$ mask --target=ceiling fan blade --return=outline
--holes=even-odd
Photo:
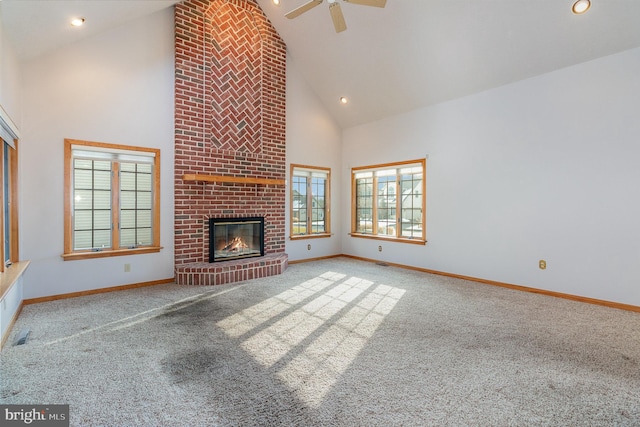
[[[285,14],[285,17],[292,19],[300,15],[321,4],[323,0],[312,0],[308,2],[289,12]]]
[[[386,0],[344,0],[345,2],[362,5],[369,6],[384,8],[386,4]]]
[[[339,3],[335,2],[329,4],[329,8],[330,12],[333,22],[336,33],[342,32],[347,28],[345,20]]]

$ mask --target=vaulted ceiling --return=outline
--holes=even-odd
[[[388,0],[385,8],[370,7],[340,1],[348,30],[336,34],[331,19],[327,1],[292,20],[285,18],[285,14],[308,0],[281,0],[278,7],[270,0],[256,0],[287,44],[291,61],[340,126],[345,128],[486,90],[625,50],[640,47],[640,0],[592,0],[592,8],[584,16],[571,13],[572,0]],[[177,3],[172,0],[134,0],[122,1],[100,0],[1,0],[0,7],[5,30],[22,60],[30,60],[64,44],[105,30]],[[68,25],[69,17],[80,15],[88,20],[82,32],[75,31]],[[345,106],[338,101],[341,95],[350,99]]]

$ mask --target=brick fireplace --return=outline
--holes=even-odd
[[[285,188],[286,170],[285,147],[285,96],[286,56],[285,45],[256,2],[252,0],[186,0],[176,5],[175,12],[175,237],[175,265],[176,283],[214,285],[280,274],[286,269],[288,257],[285,253]],[[209,220],[239,217],[264,217],[264,256],[209,263]]]

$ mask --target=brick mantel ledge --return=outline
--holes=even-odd
[[[258,184],[265,185],[285,185],[285,179],[256,178],[246,177],[236,177],[213,175],[191,174],[185,174],[181,177],[183,181],[200,182],[215,182],[219,183],[223,182],[230,183]]]
[[[176,266],[175,271],[175,280],[177,284],[186,285],[216,285],[239,282],[248,280],[282,274],[288,268],[288,255],[284,253],[266,255],[261,257],[240,259],[230,261],[211,263],[192,263]]]

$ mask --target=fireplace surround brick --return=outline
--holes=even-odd
[[[194,263],[183,265],[176,273],[176,283],[187,285],[216,285],[236,282],[271,276],[281,274],[288,267],[288,257],[284,254],[275,254],[273,255],[267,255],[256,260],[237,260],[220,263],[214,265],[207,263]]]
[[[286,180],[285,108],[286,62],[285,45],[256,2],[252,0],[187,0],[175,6],[175,208],[174,233],[176,282],[186,284],[219,284],[282,273],[287,266],[285,250],[285,212],[286,190],[284,185],[184,181],[183,174]],[[243,261],[208,264],[208,218],[230,218],[239,216],[265,217],[265,256]]]

